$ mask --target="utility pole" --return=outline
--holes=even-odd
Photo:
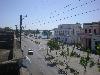
[[[18,29],[17,25],[15,25],[16,29],[15,34],[16,32],[16,37],[18,37]]]
[[[26,16],[25,15],[23,19],[22,15],[20,15],[20,49],[21,47],[21,39],[22,27],[22,20],[26,17],[28,16],[26,14]]]
[[[17,25],[15,25],[16,29],[17,31]]]
[[[22,15],[20,15],[20,49],[21,47],[21,39],[22,27]]]

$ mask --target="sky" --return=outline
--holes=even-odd
[[[23,25],[24,29],[37,29],[41,30],[50,29],[50,30],[58,27],[58,25],[63,24],[72,24],[77,23],[77,22],[82,24],[85,23],[92,22],[96,22],[100,21],[100,0],[0,0],[0,27],[10,27],[14,29],[15,29],[15,25],[19,25],[18,26],[19,29],[20,19],[20,15],[22,15],[24,19],[23,20]],[[27,14],[27,17],[24,16]]]

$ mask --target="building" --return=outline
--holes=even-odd
[[[75,23],[77,24],[64,24],[58,25],[58,28],[55,28],[54,31],[54,39],[59,41],[63,41],[62,42],[70,44],[77,43],[78,43],[80,39],[79,35],[81,34],[79,34],[81,29],[81,24],[79,23]]]
[[[13,49],[13,45],[14,37],[14,32],[1,31],[0,32],[0,49],[9,49],[7,50],[12,49]]]
[[[92,50],[96,50],[96,45],[99,44],[100,44],[100,22],[93,22],[91,23],[84,23],[83,26],[83,35],[82,33],[81,38],[82,46],[87,49],[88,48]]]
[[[0,75],[30,75],[28,74],[27,73],[27,69],[21,66],[22,62],[22,57],[24,59],[23,55],[22,54],[21,49],[19,49],[17,45],[19,44],[18,40],[16,38],[15,32],[13,31],[8,31],[3,29],[1,30],[0,31]]]

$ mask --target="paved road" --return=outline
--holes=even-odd
[[[31,63],[31,64],[30,66],[29,62],[26,62],[32,74],[33,75],[58,75],[56,67],[51,67],[47,66],[47,64],[44,59],[44,56],[40,53],[40,49],[43,47],[46,47],[43,43],[39,45],[36,44],[31,41],[32,40],[29,40],[33,38],[22,38],[23,42],[22,40],[22,48],[24,52],[25,56],[27,56],[29,59]],[[28,49],[33,49],[34,53],[33,55],[27,55],[28,51]],[[41,40],[41,42],[42,42],[42,41]],[[27,47],[24,47],[25,46]]]

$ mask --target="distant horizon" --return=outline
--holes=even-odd
[[[38,30],[53,30],[54,28],[53,29],[38,29]],[[37,30],[37,29],[23,29],[23,30]],[[68,24],[77,24],[78,22],[75,23],[68,23]],[[85,23],[93,23],[94,21],[91,22],[85,22]],[[83,27],[83,25],[84,23],[82,23],[82,24],[80,23],[79,24],[81,24],[81,27]],[[6,25],[5,27],[0,27],[0,28],[4,28],[7,27]],[[12,27],[8,27],[15,30],[15,28],[12,28]],[[95,21],[95,22],[100,22],[100,21]],[[59,25],[63,25],[63,24],[59,24]],[[57,26],[56,28],[58,28]],[[65,23],[64,24],[65,24]],[[66,23],[67,24],[67,23]]]

